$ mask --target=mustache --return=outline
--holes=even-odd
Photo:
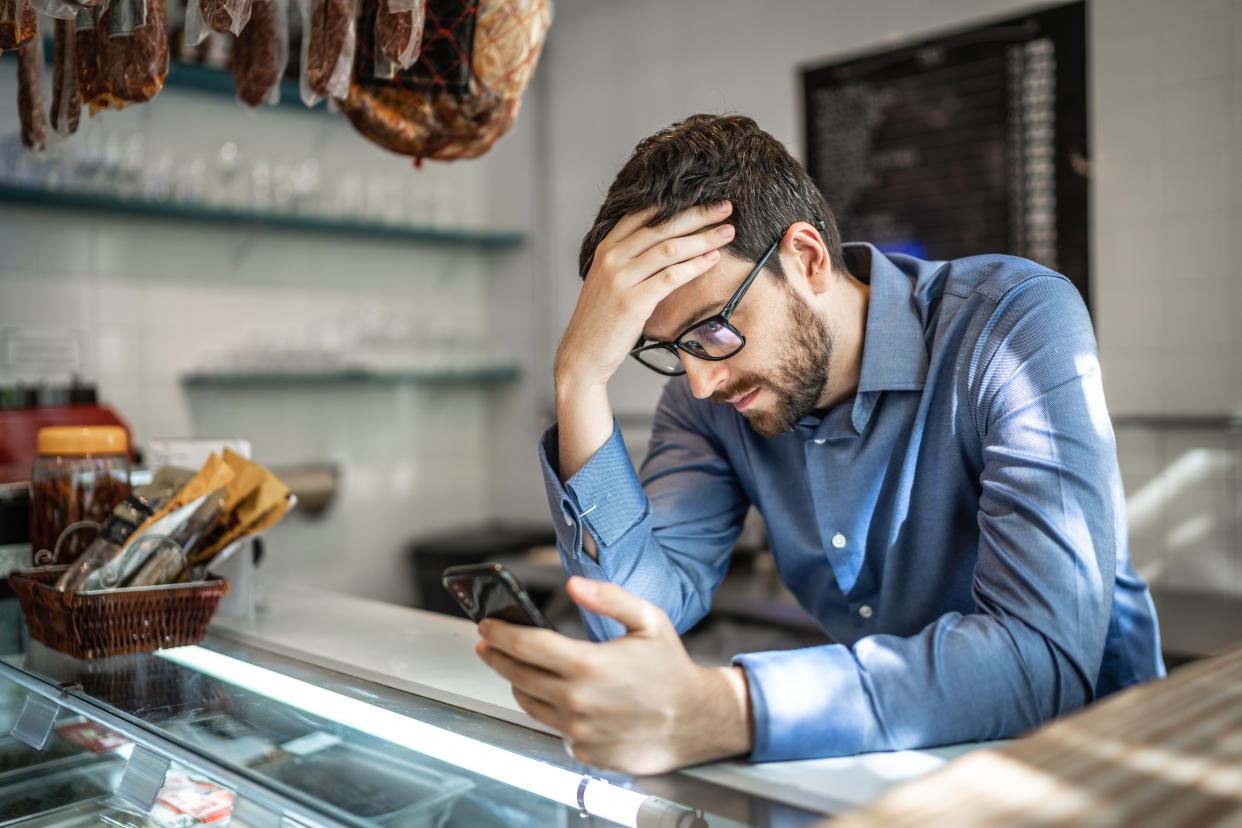
[[[734,399],[759,387],[762,383],[759,377],[753,374],[739,377],[733,381],[730,385],[723,389],[713,392],[711,399],[718,404],[727,404],[730,400]]]

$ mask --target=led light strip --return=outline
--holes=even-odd
[[[198,646],[186,646],[157,652],[163,658],[288,705],[576,809],[631,828],[637,828],[639,810],[650,797],[601,780],[555,766],[375,706]]]

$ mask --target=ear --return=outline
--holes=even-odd
[[[830,285],[832,270],[829,255],[820,233],[812,224],[805,222],[797,222],[788,229],[781,243],[784,264],[796,271],[793,275],[806,282],[810,291],[815,294],[823,293]]]

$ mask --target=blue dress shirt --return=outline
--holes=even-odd
[[[1011,737],[1111,691],[1164,674],[1154,607],[1128,556],[1123,492],[1090,320],[1077,291],[1067,279],[1023,258],[989,255],[950,261],[924,261],[855,244],[845,246],[851,272],[871,285],[859,387],[854,397],[774,438],[761,437],[733,407],[694,398],[684,375],[668,382],[655,415],[650,452],[637,476],[618,431],[564,486],[559,482],[555,425],[543,437],[540,456],[566,571],[616,583],[663,608],[682,633],[707,612],[751,503],[763,516],[776,569],[784,583],[836,643],[819,647],[736,656],[747,675],[754,720],[753,760],[795,759]],[[587,628],[600,640],[624,632],[616,621],[590,615]],[[590,532],[598,547],[598,563],[582,550],[583,532]]]

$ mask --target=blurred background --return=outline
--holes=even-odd
[[[489,549],[545,547],[550,535],[535,442],[554,416],[550,365],[576,298],[578,245],[617,169],[639,139],[691,113],[749,114],[818,172],[844,227],[899,247],[913,220],[885,203],[918,197],[890,191],[900,170],[929,169],[936,159],[917,155],[953,124],[858,102],[897,100],[921,88],[910,79],[986,58],[988,39],[961,35],[1064,6],[995,0],[752,2],[745,0],[559,0],[542,57],[514,129],[480,160],[413,165],[362,140],[338,114],[295,101],[248,111],[232,98],[231,77],[214,84],[210,55],[180,56],[155,102],[84,119],[78,134],[36,156],[19,145],[14,60],[0,60],[0,379],[14,407],[79,382],[128,422],[137,448],[165,438],[245,438],[255,459],[300,481],[304,506],[265,536],[266,583],[288,579],[400,604],[432,604],[420,585],[444,561],[488,556]],[[1030,30],[998,53],[1001,105],[999,191],[1028,208],[1020,245],[982,235],[959,243],[922,237],[923,252],[944,256],[1013,251],[1053,261],[1078,281],[1092,311],[1127,494],[1133,559],[1156,591],[1167,649],[1174,658],[1202,655],[1242,636],[1242,370],[1239,366],[1242,262],[1242,0],[1089,0],[1046,32]],[[641,459],[661,380],[628,363],[614,382],[612,400],[632,454]],[[797,631],[801,622],[763,604],[776,593],[766,590],[742,611]],[[1082,140],[1041,142],[1039,117],[1073,128],[1076,105]],[[762,575],[762,527],[744,534],[742,559]],[[853,183],[832,176],[841,159],[863,159],[874,175]],[[949,121],[960,98],[939,99],[927,97]],[[1028,120],[1013,124],[1014,100],[1024,100]],[[987,178],[980,170],[958,170],[958,180]]]

